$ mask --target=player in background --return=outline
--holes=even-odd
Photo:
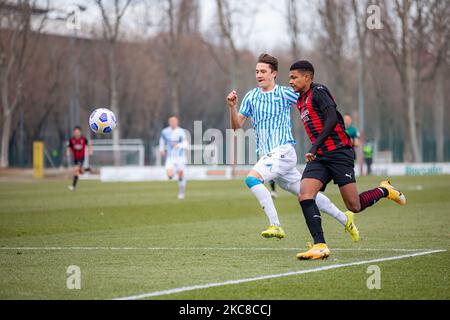
[[[166,158],[165,166],[167,175],[171,181],[176,174],[178,177],[179,190],[178,199],[185,199],[186,183],[185,173],[186,157],[186,150],[188,146],[185,130],[179,127],[179,120],[177,116],[171,116],[168,120],[169,126],[162,130],[159,143],[160,154]]]
[[[87,138],[82,135],[81,128],[80,126],[76,126],[73,131],[73,135],[70,139],[68,143],[66,151],[68,162],[72,153],[73,173],[74,173],[72,185],[68,186],[69,190],[74,191],[76,190],[76,186],[80,175],[84,173],[84,171],[90,171],[90,168],[83,168],[83,164],[85,159],[86,148],[87,146],[88,150],[89,156],[92,156],[93,152],[92,147]]]
[[[306,166],[303,172],[299,200],[307,224],[314,241],[314,245],[309,251],[298,253],[297,258],[302,259],[316,259],[329,257],[330,251],[326,244],[321,224],[320,212],[315,200],[320,191],[324,191],[328,183],[332,180],[339,186],[340,192],[346,206],[351,211],[357,213],[375,204],[385,196],[401,205],[407,204],[405,196],[391,185],[389,181],[382,181],[380,186],[368,191],[358,194],[355,177],[354,166],[355,155],[351,138],[345,131],[344,121],[330,92],[324,85],[314,83],[314,67],[310,62],[302,60],[293,64],[290,69],[290,84],[293,89],[300,94],[297,105],[303,124],[312,144],[311,148],[305,156]]]
[[[363,151],[364,161],[367,167],[367,175],[369,175],[369,177],[372,173],[372,169],[371,171],[373,160],[373,156],[374,152],[373,143],[370,141],[366,141],[365,145],[364,143]]]
[[[300,193],[301,175],[296,167],[297,163],[296,151],[293,146],[296,142],[293,137],[291,127],[291,107],[296,103],[298,96],[291,88],[283,87],[276,84],[276,78],[278,74],[278,63],[277,59],[267,54],[262,54],[259,58],[256,67],[256,79],[258,83],[258,87],[248,92],[241,103],[240,111],[237,110],[238,98],[236,91],[229,92],[227,99],[231,120],[231,125],[234,130],[242,128],[245,122],[250,119],[256,134],[256,144],[259,160],[249,173],[245,181],[247,185],[259,202],[269,220],[270,226],[260,234],[267,238],[276,237],[281,239],[285,237],[285,233],[281,226],[275,206],[270,192],[264,185],[264,181],[275,180],[280,187],[298,197]],[[359,241],[359,233],[353,222],[353,214],[345,214],[341,211],[323,194],[319,194],[316,199],[318,207],[324,212],[332,216],[340,222],[351,235],[354,241]]]
[[[343,118],[344,119],[345,129],[346,132],[351,139],[352,140],[353,148],[355,151],[355,161],[357,158],[357,153],[358,155],[357,148],[359,147],[360,143],[360,136],[359,132],[356,127],[353,126],[352,121],[353,123],[352,118],[349,114],[345,114]]]
[[[353,147],[359,147],[360,143],[359,138],[360,140],[360,136],[359,132],[356,127],[353,126],[352,118],[349,114],[345,114],[343,118],[344,119],[345,129],[346,132],[351,139],[353,144]]]

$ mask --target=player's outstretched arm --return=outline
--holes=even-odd
[[[228,94],[227,99],[227,104],[229,108],[230,112],[230,120],[232,129],[234,130],[242,128],[244,124],[247,119],[247,117],[237,111],[238,96],[237,95],[236,91],[233,90]]]

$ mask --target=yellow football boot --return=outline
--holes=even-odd
[[[400,205],[405,205],[406,203],[406,198],[404,194],[398,190],[394,188],[391,184],[389,180],[385,180],[387,181],[383,181],[380,183],[380,187],[386,188],[388,190],[389,194],[388,193],[388,198],[394,201]]]
[[[348,211],[344,213],[347,217],[347,222],[345,228],[345,232],[346,232],[350,233],[351,237],[354,242],[358,242],[360,240],[359,231],[354,222],[354,213],[350,211]]]
[[[272,225],[267,228],[268,229],[264,231],[260,234],[264,237],[267,238],[276,238],[281,239],[285,237],[285,233],[283,229],[281,227]]]
[[[328,247],[325,243],[319,243],[314,245],[308,244],[310,248],[308,251],[299,253],[297,254],[297,258],[300,260],[308,260],[327,259],[330,254],[331,253]]]

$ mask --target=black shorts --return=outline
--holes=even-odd
[[[302,174],[302,179],[309,178],[320,180],[323,184],[321,191],[325,191],[327,185],[332,179],[339,187],[356,182],[354,169],[355,157],[355,151],[351,148],[344,148],[322,155],[317,155],[316,160],[308,162]]]
[[[80,159],[74,159],[73,161],[73,165],[75,166],[80,165],[78,166],[83,167],[84,159],[84,158]]]

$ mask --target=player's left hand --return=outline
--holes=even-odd
[[[306,153],[305,158],[305,162],[307,162],[307,163],[315,160],[316,158],[316,156],[312,153]]]

